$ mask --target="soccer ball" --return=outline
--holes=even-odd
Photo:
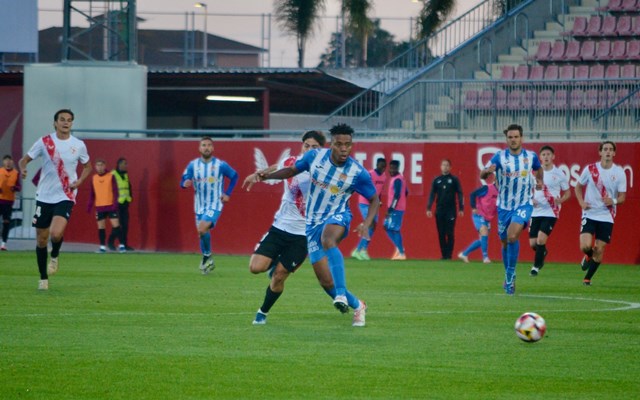
[[[546,331],[546,321],[539,315],[532,312],[526,312],[517,319],[515,323],[515,330],[517,337],[526,342],[536,342],[543,338]]]

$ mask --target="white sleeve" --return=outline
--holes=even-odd
[[[44,144],[41,138],[39,138],[32,146],[28,152],[27,153],[27,154],[30,158],[34,160],[38,158],[42,153],[44,149]]]
[[[626,175],[623,169],[621,167],[619,170],[619,177],[617,185],[617,189],[618,193],[626,193],[627,189],[627,182]]]
[[[588,184],[590,175],[591,175],[588,169],[588,167],[585,167],[582,172],[579,178],[578,179],[578,183],[582,184],[581,185],[585,186]]]
[[[565,191],[569,189],[570,188],[569,181],[568,177],[566,176],[564,172],[561,172],[562,179],[561,180],[560,184],[561,190]]]
[[[82,144],[80,148],[79,155],[79,159],[82,164],[86,164],[90,159],[86,145],[85,146],[84,142],[81,142]]]

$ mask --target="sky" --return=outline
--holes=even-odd
[[[266,15],[273,13],[273,0],[204,0],[207,7],[207,31],[212,34],[260,47],[269,47],[266,41],[269,24]],[[195,30],[204,30],[203,8],[194,8],[195,0],[137,0],[138,16],[147,20],[138,25],[138,29],[172,29],[181,30],[192,27],[191,17],[186,17],[187,13],[195,12]],[[374,9],[370,16],[374,18],[381,18],[381,26],[394,35],[397,41],[409,40],[412,23],[409,19],[418,15],[421,5],[410,0],[374,0]],[[339,13],[340,0],[326,0],[326,9],[319,28],[315,31],[314,35],[307,43],[305,61],[305,67],[315,67],[319,62],[319,57],[327,49],[332,31],[336,31],[336,17]],[[297,67],[297,54],[295,38],[281,32],[272,16],[271,25],[271,42],[270,67]],[[62,0],[39,0],[39,29],[62,25]],[[463,12],[480,1],[461,0],[457,12]],[[72,26],[82,26],[85,22],[76,13],[72,18]],[[104,2],[99,2],[92,11],[95,16],[104,12]],[[75,2],[78,8],[88,11],[90,2]]]

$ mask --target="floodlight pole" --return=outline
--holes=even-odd
[[[207,7],[206,3],[199,2],[194,5],[195,7],[204,9],[204,21],[203,44],[203,67],[206,68],[208,67],[208,45],[207,41],[208,37],[207,20],[208,18]]]

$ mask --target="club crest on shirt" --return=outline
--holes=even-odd
[[[339,176],[339,180],[342,181],[347,181],[345,180],[349,177],[346,174],[342,173]]]

